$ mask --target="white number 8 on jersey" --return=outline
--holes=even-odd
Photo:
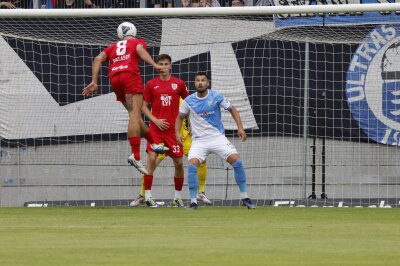
[[[122,40],[124,41],[119,41],[117,44],[116,54],[119,56],[124,55],[126,52],[126,48],[127,40]]]

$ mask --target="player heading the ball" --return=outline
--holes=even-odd
[[[139,61],[141,59],[153,66],[156,71],[162,71],[163,67],[155,63],[147,51],[147,45],[145,41],[135,37],[137,32],[136,28],[131,22],[124,22],[118,26],[117,33],[120,40],[110,45],[94,58],[92,69],[92,82],[83,89],[82,94],[85,96],[98,93],[98,78],[102,63],[108,60],[109,62],[108,76],[117,101],[121,102],[126,109],[129,115],[128,129],[127,131],[132,153],[127,161],[143,174],[148,174],[140,159],[140,140],[141,134],[151,143],[154,151],[158,153],[166,153],[169,149],[159,144],[155,144],[151,133],[148,128],[144,123],[141,116],[141,109],[143,102],[143,84],[139,69]]]

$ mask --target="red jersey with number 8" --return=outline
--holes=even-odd
[[[147,45],[145,41],[141,39],[136,39],[132,38],[132,39],[123,40],[112,44],[105,49],[104,52],[109,60],[110,64],[108,73],[108,77],[111,79],[114,75],[120,72],[129,72],[133,73],[135,78],[141,79],[140,75],[139,66],[140,57],[138,55],[136,51],[137,45],[142,44],[144,49],[147,49]]]

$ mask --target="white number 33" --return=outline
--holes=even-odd
[[[179,153],[180,151],[180,146],[178,145],[173,145],[173,153]]]

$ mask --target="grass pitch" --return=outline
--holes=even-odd
[[[191,213],[185,210],[165,207],[160,209],[116,207],[103,208],[50,207],[46,208],[0,208],[0,265],[139,265],[143,266],[170,265],[211,265],[396,265],[400,265],[400,209],[315,208],[259,207],[254,210],[236,207],[203,207]]]

